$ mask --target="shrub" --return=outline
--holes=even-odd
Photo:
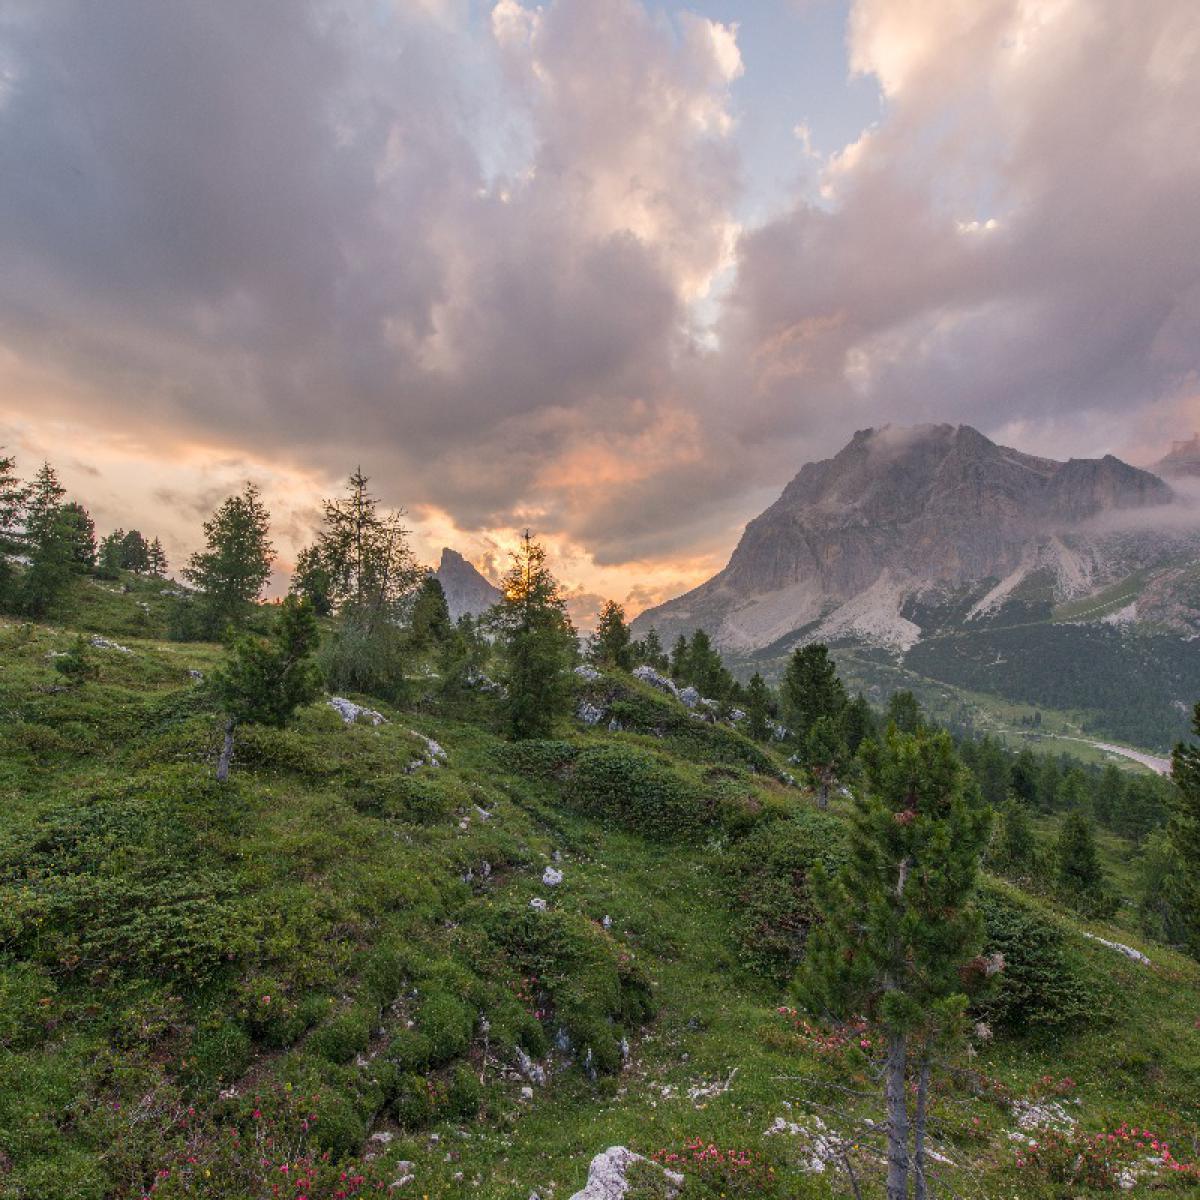
[[[672,767],[653,754],[625,746],[599,746],[584,750],[579,755],[566,789],[568,797],[582,810],[598,817],[614,820],[645,835],[665,839],[696,836],[710,823],[712,816],[707,799],[699,787],[682,778]]]
[[[579,748],[566,740],[528,739],[507,745],[495,755],[503,769],[534,778],[547,779],[556,777],[575,760]]]
[[[312,1034],[306,1045],[312,1053],[333,1063],[346,1063],[368,1047],[372,1022],[367,1014],[357,1009],[335,1016]]]
[[[243,1025],[232,1021],[223,1021],[214,1027],[198,1030],[194,1036],[188,1057],[190,1081],[196,1086],[211,1087],[219,1083],[232,1081],[241,1075],[249,1064],[253,1053],[251,1037]]]
[[[429,1037],[423,1032],[413,1029],[400,1029],[391,1040],[386,1051],[386,1058],[404,1072],[423,1072],[428,1068],[433,1057],[433,1048]]]
[[[392,1109],[394,1117],[401,1126],[410,1129],[419,1129],[431,1124],[436,1117],[439,1105],[439,1098],[434,1083],[426,1077],[413,1073],[401,1077]]]
[[[364,781],[349,791],[355,809],[367,815],[423,824],[431,824],[446,818],[459,806],[467,802],[467,791],[456,778],[443,771],[424,770],[408,774],[387,775]]]
[[[466,1064],[460,1064],[453,1073],[446,1099],[448,1114],[454,1117],[465,1119],[477,1116],[482,1100],[482,1086],[472,1070]]]
[[[997,1027],[1017,1031],[1041,1028],[1063,1029],[1076,1023],[1094,1025],[1109,1015],[1109,997],[1083,955],[1069,947],[1060,928],[1034,903],[996,885],[985,883],[979,890],[976,903],[985,921],[985,953],[1001,952],[1005,965],[988,993],[976,1000],[974,1010]]]
[[[470,1009],[457,997],[446,992],[432,991],[420,1003],[417,1014],[417,1027],[429,1042],[431,1064],[435,1066],[444,1064],[463,1054],[469,1046],[474,1027],[474,1016]]]
[[[809,876],[818,863],[832,876],[839,869],[844,856],[844,828],[841,822],[826,813],[805,810],[790,819],[762,824],[723,857],[725,889],[733,908],[739,960],[749,969],[783,984],[803,958],[809,930],[820,915],[809,889]]]

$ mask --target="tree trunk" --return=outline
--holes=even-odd
[[[925,1141],[930,1065],[928,1048],[925,1048],[920,1059],[915,1113],[913,1146],[914,1192],[915,1200],[928,1200],[928,1187],[925,1169]]]
[[[216,776],[217,781],[222,783],[227,780],[233,754],[235,722],[232,718],[228,718],[225,727],[223,744],[217,767]]]
[[[907,1057],[906,1034],[891,1033],[887,1043],[886,1082],[888,1159],[887,1170],[887,1200],[908,1200],[908,1181],[909,1159],[908,1143],[909,1127],[905,1092]]]

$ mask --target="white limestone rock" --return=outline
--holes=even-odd
[[[327,704],[339,713],[344,723],[348,725],[356,723],[360,719],[374,726],[386,723],[386,719],[380,712],[359,705],[343,697],[331,697]]]
[[[648,1159],[631,1151],[623,1146],[614,1146],[595,1156],[590,1162],[587,1182],[584,1188],[575,1193],[569,1200],[623,1200],[630,1186],[628,1175],[631,1168],[635,1163],[651,1163]],[[659,1167],[669,1183],[669,1195],[677,1195],[684,1182],[683,1175]]]

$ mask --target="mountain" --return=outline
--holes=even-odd
[[[495,605],[502,597],[500,590],[493,585],[470,563],[453,549],[443,548],[440,563],[435,573],[444,591],[451,619],[457,621],[464,613],[476,616]]]
[[[1191,476],[1200,478],[1200,432],[1188,440],[1178,440],[1173,442],[1171,451],[1155,465],[1155,471],[1160,475],[1179,478]]]
[[[835,457],[805,465],[774,504],[749,523],[726,568],[699,588],[638,616],[635,632],[655,626],[665,641],[703,627],[728,657],[767,661],[808,640],[883,652],[905,667],[936,666],[936,679],[986,691],[1006,672],[982,669],[1023,658],[1020,646],[997,651],[996,634],[1019,627],[1027,632],[1017,639],[1048,663],[1059,658],[1046,639],[1078,649],[1080,627],[1096,624],[1098,641],[1138,631],[1173,661],[1184,638],[1200,635],[1200,518],[1162,478],[1112,457],[1056,461],[999,445],[969,426],[938,425],[860,430]],[[1087,707],[1089,682],[1084,678],[1056,698],[1066,707]],[[1173,702],[1195,672],[1166,669],[1166,697]],[[1013,686],[1003,694],[1036,701],[1035,689]]]

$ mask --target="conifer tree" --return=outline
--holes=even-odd
[[[115,579],[123,568],[123,546],[125,535],[125,530],[118,528],[100,540],[97,567],[107,577]]]
[[[605,602],[600,612],[597,625],[588,642],[588,660],[596,666],[629,670],[633,664],[633,651],[631,645],[629,628],[626,623],[624,609],[619,603],[611,600]]]
[[[669,670],[669,659],[663,649],[657,629],[652,626],[638,645],[637,659],[657,671],[662,672]]]
[[[991,972],[997,964],[976,958],[982,942],[982,923],[970,906],[991,815],[945,733],[904,734],[892,727],[882,741],[864,748],[864,785],[851,818],[848,861],[834,880],[816,870],[813,885],[826,921],[811,936],[802,980],[811,1005],[844,1020],[865,1014],[878,1023],[886,1043],[884,1085],[887,1114],[887,1200],[908,1200],[910,1173],[918,1196],[926,1195],[924,1138],[930,1080],[936,1054],[949,1045],[966,1009],[963,974]],[[909,1115],[908,1086],[916,1075],[912,1120]]]
[[[426,648],[441,645],[454,635],[455,628],[450,616],[443,588],[436,576],[431,573],[427,575],[418,589],[413,603],[409,631],[411,641],[415,648]]]
[[[16,476],[16,460],[11,456],[0,455],[0,556],[19,552],[22,545],[22,529],[28,492],[26,485]]]
[[[1055,847],[1055,861],[1058,887],[1065,897],[1085,912],[1099,914],[1109,907],[1109,898],[1106,892],[1104,872],[1099,859],[1092,821],[1084,811],[1075,809],[1065,814]]]
[[[788,663],[780,686],[780,697],[785,721],[802,753],[814,724],[823,717],[839,722],[847,705],[846,692],[825,645],[813,643],[796,649]]]
[[[863,742],[872,739],[876,736],[876,718],[863,694],[860,691],[846,707],[843,718],[843,734],[848,754],[852,756],[857,753]]]
[[[822,810],[827,808],[830,788],[844,767],[848,757],[840,720],[832,716],[822,715],[811,726],[803,748],[804,763],[817,784],[818,807]]]
[[[1020,874],[1032,866],[1036,848],[1036,843],[1025,805],[1013,793],[1000,811],[1000,825],[994,855],[997,865],[1003,869]]]
[[[297,558],[289,591],[310,603],[317,616],[329,616],[333,611],[331,571],[325,563],[319,546],[310,546],[301,551]]]
[[[45,461],[29,487],[25,502],[25,543],[31,550],[55,534],[55,523],[62,506],[65,489],[60,483],[52,466]]]
[[[156,536],[148,545],[147,554],[147,569],[150,574],[158,578],[165,578],[169,568],[167,557],[160,538]]]
[[[394,622],[403,603],[410,599],[426,574],[414,560],[401,510],[382,511],[377,497],[369,490],[369,478],[358,469],[350,476],[344,496],[324,501],[324,526],[311,555],[304,558],[304,575],[310,586],[319,580],[318,572],[325,573],[320,582],[331,608],[369,633],[384,622]]]
[[[747,732],[750,737],[759,741],[767,741],[770,737],[770,694],[765,682],[759,673],[755,672],[749,683],[746,696],[747,714]]]
[[[242,493],[227,498],[204,525],[206,549],[193,555],[181,574],[202,593],[200,603],[205,630],[211,636],[219,634],[227,624],[240,625],[259,597],[269,577],[275,550],[269,538],[269,515],[254,484],[247,483]]]
[[[672,679],[678,683],[689,682],[686,678],[690,655],[690,647],[686,635],[679,634],[671,650],[669,661],[669,669]]]
[[[124,534],[121,543],[121,564],[123,569],[139,574],[146,572],[150,567],[149,546],[141,532],[135,529]]]
[[[69,515],[60,509],[55,511],[49,525],[40,526],[38,539],[30,545],[30,565],[20,581],[19,606],[29,616],[42,616],[68,586],[77,568],[75,556],[76,544],[76,527]]]
[[[216,773],[217,781],[225,782],[232,761],[236,730],[241,724],[260,724],[281,728],[288,723],[297,708],[311,702],[321,691],[321,677],[311,658],[319,637],[316,621],[309,605],[289,596],[281,605],[269,639],[243,633],[234,640],[223,663],[214,674],[213,687],[226,716],[223,743]]]
[[[894,726],[902,733],[914,734],[924,727],[925,721],[921,707],[914,693],[909,690],[901,690],[891,694],[885,716],[885,724]]]
[[[87,570],[95,566],[97,551],[94,524],[89,514],[82,504],[72,501],[64,505],[61,510],[62,515],[71,531],[72,559],[78,569]]]
[[[1200,743],[1180,743],[1175,747],[1172,758],[1172,779],[1175,785],[1168,834],[1175,857],[1185,868],[1184,877],[1178,881],[1178,916],[1187,949],[1195,958],[1200,958]],[[1193,732],[1200,737],[1200,703],[1193,709]]]
[[[505,666],[510,734],[516,739],[542,737],[552,732],[556,718],[567,710],[571,696],[570,669],[576,653],[576,635],[568,616],[560,587],[546,564],[544,548],[525,530],[520,550],[513,554],[513,564],[502,584],[503,599],[489,613],[489,621],[498,633]]]

